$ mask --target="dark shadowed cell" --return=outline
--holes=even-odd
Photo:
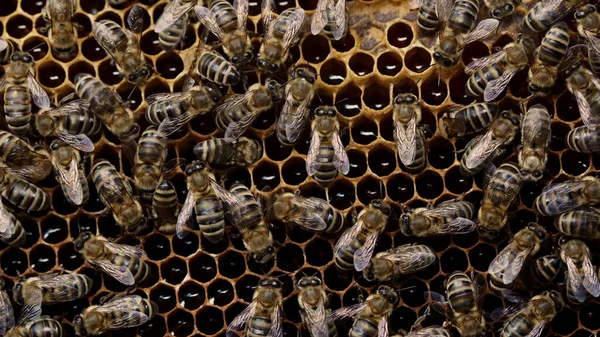
[[[474,267],[476,270],[484,272],[488,270],[489,265],[496,255],[496,249],[492,246],[488,244],[481,243],[469,250],[469,261],[472,267]]]
[[[299,246],[292,244],[286,244],[278,249],[277,254],[277,266],[281,269],[290,272],[297,270],[304,264],[304,254],[302,250]]]
[[[381,177],[386,176],[392,173],[396,168],[396,156],[395,152],[391,149],[387,147],[379,147],[372,150],[368,152],[368,161],[370,170],[377,175]]]
[[[374,59],[369,54],[363,53],[356,53],[351,57],[349,62],[349,66],[352,72],[359,76],[364,76],[369,74],[373,72],[374,64]]]
[[[308,263],[313,266],[323,266],[332,260],[333,256],[332,246],[328,241],[318,238],[316,238],[308,243],[305,249],[306,258]]]
[[[167,325],[169,329],[170,334],[177,337],[181,337],[188,336],[193,331],[194,327],[194,318],[191,313],[183,310],[178,309],[168,315],[167,320]],[[209,322],[212,320],[209,318],[205,318],[204,322],[208,323],[212,323],[216,326],[222,327],[222,317],[219,325],[215,322]],[[206,312],[211,308],[206,308]],[[197,314],[200,315],[200,313]]]
[[[328,84],[333,85],[338,85],[342,83],[346,79],[347,75],[346,65],[342,62],[334,58],[328,60],[321,66],[319,74],[322,81]]]
[[[380,55],[377,59],[377,69],[380,74],[388,76],[394,76],[398,74],[401,70],[403,66],[402,65],[402,59],[400,55],[394,52],[387,52]]]
[[[405,64],[408,69],[413,72],[420,73],[424,71],[430,67],[431,63],[431,56],[428,51],[422,48],[418,47],[414,47],[407,52],[405,56]]]
[[[207,296],[209,303],[214,304],[220,306],[224,306],[230,303],[234,298],[234,292],[233,285],[229,281],[222,279],[216,279],[211,282],[207,289]]]
[[[386,185],[386,189],[390,198],[395,201],[400,202],[405,202],[409,200],[413,197],[414,193],[414,183],[410,177],[404,174],[397,174],[389,178]]]
[[[217,270],[215,260],[210,256],[206,254],[200,254],[195,256],[189,261],[189,265],[190,275],[194,280],[201,282],[207,282],[211,280],[216,276]]]
[[[382,85],[378,83],[374,83],[364,88],[363,100],[368,107],[375,110],[382,110],[388,108],[390,105],[390,99],[387,85]]]
[[[158,305],[159,311],[161,313],[166,313],[176,307],[177,301],[174,288],[168,285],[164,284],[160,284],[151,290],[149,296],[152,301]]]
[[[229,251],[219,257],[218,259],[219,273],[222,275],[231,279],[234,279],[240,276],[245,272],[246,268],[244,256],[241,253],[233,251]]]
[[[468,268],[468,260],[466,255],[463,251],[456,248],[450,248],[442,254],[440,260],[442,268],[442,271],[446,273],[450,273],[457,270],[464,271]]]
[[[148,257],[149,258],[155,261],[159,261],[164,259],[170,255],[171,251],[170,242],[168,238],[162,235],[155,234],[148,237],[144,242],[144,249]]]
[[[205,299],[205,293],[204,288],[200,285],[192,281],[188,281],[182,285],[178,290],[178,300],[180,305],[186,309],[190,310],[194,310],[200,307],[204,303]]]

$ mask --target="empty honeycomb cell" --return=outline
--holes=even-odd
[[[389,197],[393,200],[401,203],[405,202],[409,200],[413,197],[414,193],[414,184],[412,179],[408,175],[402,174],[398,174],[390,177],[387,182],[386,187],[387,193]]]
[[[177,303],[176,296],[174,288],[170,286],[165,284],[160,283],[150,291],[149,297],[152,301],[158,305],[159,311],[161,313],[165,313],[170,311],[175,307]]]
[[[67,243],[60,246],[58,250],[58,262],[60,267],[71,271],[76,269],[83,265],[84,261],[80,253],[76,251],[74,245],[71,243]]]
[[[252,302],[252,298],[254,293],[255,288],[256,288],[260,278],[254,275],[246,274],[242,278],[238,280],[235,284],[236,293],[239,299],[248,303]]]
[[[377,124],[369,119],[363,118],[356,122],[351,124],[351,132],[353,141],[359,144],[363,144],[364,145],[369,144],[377,140],[378,136]]]
[[[340,210],[343,210],[350,207],[354,203],[355,199],[355,191],[354,186],[349,180],[338,177],[334,183],[329,187],[328,192],[328,200],[332,206]]]
[[[362,105],[361,101],[362,93],[361,89],[353,84],[350,84],[345,86],[336,93],[335,106],[339,113],[346,117],[352,117],[358,115],[362,109]]]
[[[208,302],[215,305],[220,306],[224,306],[232,302],[235,296],[234,289],[232,285],[229,281],[222,279],[216,279],[211,282],[207,289]]]
[[[179,258],[175,257],[171,257],[165,261],[161,265],[161,273],[162,279],[171,284],[175,285],[179,284],[185,278],[188,273],[187,267],[185,261]]]
[[[82,1],[79,5],[82,10],[90,14],[94,15],[103,10],[106,3],[105,1],[99,0],[91,0],[87,1]]]
[[[456,194],[460,194],[464,193],[468,191],[472,188],[473,184],[473,177],[466,177],[461,174],[459,166],[454,166],[447,171],[445,175],[445,179],[444,179],[446,187],[449,191]]]
[[[332,47],[337,51],[341,53],[345,53],[351,51],[354,47],[356,42],[354,37],[349,31],[342,40],[334,41],[332,43]]]
[[[416,73],[420,73],[426,70],[430,67],[432,61],[430,53],[426,50],[420,47],[414,47],[407,52],[404,59],[406,67],[411,71]]]
[[[96,22],[102,21],[103,20],[107,20],[112,21],[116,23],[120,26],[123,27],[123,22],[120,15],[117,13],[113,11],[104,11],[99,15],[98,15],[95,21]],[[128,27],[126,28],[122,28],[124,29],[128,29]]]
[[[373,177],[367,176],[358,182],[357,189],[357,194],[359,201],[365,205],[367,205],[374,199],[381,199],[385,197],[385,188],[383,182]]]
[[[372,109],[377,110],[381,110],[387,108],[390,104],[389,92],[387,87],[379,84],[375,82],[374,84],[367,86],[364,91],[363,98],[365,105]]]
[[[426,300],[423,295],[427,290],[427,285],[423,281],[416,279],[410,279],[402,285],[401,293],[402,303],[415,308],[422,306]]]
[[[244,257],[241,253],[231,250],[226,252],[218,258],[219,274],[226,277],[231,279],[235,279],[239,277],[244,273],[246,269],[246,265]]]
[[[430,170],[426,170],[417,177],[415,182],[416,186],[417,194],[422,197],[426,199],[433,199],[439,196],[443,191],[444,183],[442,178],[439,173]]]
[[[492,246],[485,243],[481,243],[469,250],[469,261],[471,266],[477,270],[482,272],[486,272],[491,262],[496,256],[496,249]]]
[[[440,137],[436,137],[428,142],[428,161],[430,165],[437,169],[444,169],[450,167],[454,163],[455,159],[454,147],[451,142],[444,138]]]
[[[334,264],[330,264],[326,269],[323,275],[324,282],[331,290],[336,291],[342,291],[347,289],[352,282],[352,277],[346,274],[339,271]]]
[[[321,67],[319,73],[320,79],[325,83],[332,85],[338,85],[344,82],[347,75],[346,65],[342,62],[335,58],[331,58],[326,61]]]
[[[590,157],[584,153],[580,153],[569,150],[566,150],[561,157],[563,170],[568,174],[575,176],[580,175],[584,173],[589,169],[590,165]]]
[[[270,190],[274,190],[280,183],[280,178],[279,167],[275,164],[267,161],[263,161],[256,166],[253,170],[252,177],[253,175],[253,182],[257,189],[258,190],[262,190],[266,188],[270,188]]]
[[[561,151],[566,148],[565,139],[566,135],[571,129],[567,124],[559,122],[553,122],[551,125],[551,134],[550,149],[554,151]]]
[[[487,45],[480,41],[475,41],[465,46],[464,50],[462,54],[462,59],[464,64],[467,65],[476,60],[483,57],[490,55],[490,51]],[[463,84],[465,83],[467,82],[463,82]]]
[[[98,61],[104,59],[106,56],[106,54],[102,48],[92,36],[89,36],[82,44],[82,51],[83,55],[87,60],[92,61]]]
[[[0,16],[7,16],[11,14],[16,11],[17,7],[17,1],[8,1],[4,3],[3,2],[3,6],[0,6]]]
[[[373,57],[365,53],[360,52],[355,54],[350,58],[349,63],[350,70],[354,73],[359,76],[365,76],[372,73],[374,68],[374,61]]]
[[[128,82],[126,82],[119,86],[116,91],[121,96],[124,103],[128,108],[134,111],[143,103],[142,94],[140,88]]]
[[[177,77],[183,71],[184,67],[183,61],[176,52],[168,52],[160,55],[156,61],[156,66],[155,70],[162,77],[169,79],[173,79]]]
[[[574,309],[565,306],[562,311],[558,313],[554,319],[551,324],[552,331],[558,334],[563,335],[569,335],[577,329],[578,325],[578,316]]]
[[[324,61],[328,56],[330,52],[329,42],[327,38],[321,35],[309,35],[302,41],[301,46],[302,55],[304,59],[310,63],[318,64]]]
[[[96,73],[94,67],[89,62],[81,61],[77,61],[69,66],[67,71],[69,80],[72,82],[70,83],[76,84],[76,80],[75,79],[78,74],[88,74],[96,77]]]
[[[283,312],[287,320],[295,324],[298,324],[302,322],[300,314],[300,310],[297,298],[299,296],[295,295],[294,294],[291,298],[287,299],[283,302]]]
[[[472,232],[466,234],[458,235],[453,236],[452,239],[453,243],[459,247],[467,249],[472,247],[476,244],[478,243],[479,237],[477,232],[476,231],[472,231]]]
[[[84,298],[80,298],[73,301],[67,302],[62,305],[62,312],[64,316],[68,321],[72,321],[76,315],[80,314],[82,311],[90,305],[88,300]]]
[[[537,217],[532,211],[525,209],[521,209],[515,212],[509,224],[511,232],[515,233],[527,226],[529,223],[537,221]],[[542,189],[537,189],[539,195]]]
[[[529,183],[526,188],[521,188],[519,192],[520,192],[521,202],[525,207],[532,208],[535,199],[540,195],[542,190],[545,186],[545,184],[538,182],[533,183]]]
[[[36,271],[41,273],[50,271],[56,264],[56,255],[52,247],[44,244],[38,244],[33,247],[29,254],[30,265],[32,269]]]
[[[291,185],[298,185],[305,181],[308,175],[306,171],[304,159],[298,157],[294,157],[284,162],[281,171],[281,176],[286,184]]]
[[[548,154],[548,161],[546,166],[546,170],[545,174],[551,176],[551,177],[555,177],[559,174],[561,169],[560,158],[556,153],[551,152],[549,153]],[[599,167],[595,165],[596,168],[600,168],[600,167]]]
[[[252,124],[252,127],[259,130],[266,130],[270,128],[274,123],[276,119],[275,108],[275,106],[267,111],[264,112],[260,114]]]
[[[100,234],[108,238],[117,238],[123,234],[123,230],[121,226],[115,221],[112,215],[108,215],[98,219],[98,226]]]
[[[169,334],[176,337],[184,337],[190,335],[194,329],[194,318],[192,314],[184,310],[178,309],[168,315],[167,320],[167,325],[169,329]],[[199,319],[203,324],[199,324],[198,328],[200,328],[200,325],[204,326],[205,324],[210,326],[214,325],[220,328],[223,325],[222,318],[220,324],[211,319],[205,317],[203,321]],[[209,306],[202,310],[205,312],[209,310]]]
[[[528,69],[523,69],[515,74],[510,83],[509,88],[511,94],[517,98],[525,99],[531,95],[528,89],[527,85],[523,85],[528,81]]]
[[[66,75],[63,68],[58,64],[52,61],[48,61],[38,67],[38,76],[39,82],[43,85],[47,87],[54,88],[59,86],[63,84],[65,79]]]
[[[316,238],[307,244],[305,251],[306,258],[307,262],[311,265],[320,267],[325,265],[332,260],[333,256],[332,248],[330,243],[320,238]]]
[[[395,152],[391,149],[387,147],[378,147],[371,150],[368,155],[368,164],[371,171],[377,175],[381,177],[386,176],[392,173],[396,168],[396,156]]]
[[[146,323],[138,328],[139,334],[143,337],[156,337],[165,336],[167,329],[165,319],[158,315]]]
[[[170,242],[168,238],[162,235],[153,234],[147,237],[144,242],[144,250],[146,251],[148,258],[149,258],[155,261],[159,261],[164,259],[168,257],[171,253],[171,249]]]
[[[28,261],[27,254],[20,249],[12,248],[8,248],[3,251],[0,260],[3,272],[7,275],[12,276],[18,276],[22,274],[27,270],[28,266]]]
[[[387,39],[390,44],[398,48],[404,48],[410,45],[413,39],[413,32],[410,26],[403,22],[397,22],[389,27],[387,33]]]
[[[366,172],[367,168],[367,160],[365,154],[361,151],[353,150],[349,150],[351,151],[347,151],[348,156],[350,165],[350,170],[346,176],[350,178],[360,177]]]
[[[67,224],[64,219],[52,215],[42,221],[41,226],[41,231],[43,240],[48,243],[53,244],[59,243],[63,241],[67,238],[68,234],[68,228]]]
[[[595,330],[600,328],[600,305],[596,302],[591,302],[581,307],[579,315],[581,324],[588,329]]]
[[[247,263],[248,263],[248,268],[250,271],[260,275],[267,275],[270,270],[274,267],[276,261],[272,260],[266,263],[259,263],[253,259],[249,259]]]
[[[475,98],[467,94],[465,88],[465,84],[468,80],[470,76],[462,72],[460,72],[451,78],[449,84],[450,96],[451,100],[455,103],[464,105],[468,105],[473,102]]]
[[[394,52],[387,52],[380,55],[377,59],[377,69],[380,74],[388,76],[396,76],[401,70],[403,66],[402,63],[402,57],[398,54]]]
[[[189,259],[189,274],[193,279],[203,283],[208,282],[216,276],[217,270],[216,264],[214,258],[209,255],[201,253]]]
[[[290,226],[286,231],[284,227],[279,228],[285,232],[286,232],[288,238],[292,241],[298,243],[303,243],[311,239],[314,235],[314,233],[309,231],[304,230],[304,229],[299,226]]]
[[[200,246],[200,240],[198,235],[188,235],[181,239],[175,236],[172,241],[173,251],[176,254],[183,257],[187,257],[197,252]],[[226,245],[228,240],[224,239],[224,241]],[[211,246],[211,252],[215,250]],[[219,250],[220,253],[223,250]]]
[[[28,52],[31,54],[35,61],[41,60],[45,56],[47,55],[48,51],[48,44],[42,39],[38,37],[33,37],[27,39],[23,44],[23,50]],[[38,69],[42,68],[42,65],[46,65],[48,63],[44,62],[43,64],[39,65]],[[51,61],[47,61],[54,65],[56,64]],[[40,77],[38,73],[38,75],[41,80],[41,75]]]
[[[146,83],[146,84],[144,88],[144,98],[148,99],[147,98],[155,94],[161,93],[165,93],[170,92],[170,89],[168,83],[159,79],[160,78],[155,78]]]
[[[33,23],[28,17],[21,15],[13,15],[6,24],[6,31],[10,36],[10,37],[18,39],[23,38],[29,34],[32,30]]]
[[[424,102],[430,105],[438,106],[442,104],[445,100],[448,94],[448,90],[445,81],[438,81],[436,74],[431,75],[421,84],[421,96]]]
[[[448,274],[458,270],[461,271],[466,271],[468,267],[468,260],[466,254],[462,250],[455,248],[450,248],[443,253],[440,258],[440,262],[441,266],[443,272]]]
[[[411,309],[405,306],[401,306],[394,310],[390,317],[389,322],[390,327],[391,331],[397,331],[403,329],[409,332],[414,323],[417,318],[417,314]]]
[[[123,80],[123,76],[118,70],[115,65],[113,65],[111,60],[107,59],[101,63],[98,69],[98,74],[101,80],[107,85],[114,85],[119,84]]]
[[[196,310],[204,303],[206,295],[203,287],[195,282],[189,281],[180,286],[178,289],[178,295],[179,305],[186,309],[191,310]]]
[[[570,121],[574,121],[580,118],[579,110],[574,95],[569,92],[565,92],[556,100],[556,111],[557,115],[560,120],[568,122]]]

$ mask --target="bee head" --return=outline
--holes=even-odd
[[[576,20],[580,20],[587,16],[588,15],[593,13],[596,12],[596,8],[594,5],[588,4],[583,6],[582,6],[577,9],[574,14],[574,16]]]
[[[377,289],[377,293],[385,297],[386,300],[393,305],[397,305],[399,301],[399,298],[397,292],[392,288],[388,286],[382,285]]]
[[[255,253],[251,255],[253,260],[254,260],[259,263],[263,264],[268,262],[273,259],[275,254],[275,250],[273,246],[268,246],[267,248],[260,252]]]
[[[505,119],[508,119],[513,125],[518,126],[520,125],[520,121],[518,116],[517,116],[510,110],[506,110],[501,113],[501,117]]]
[[[408,236],[412,235],[412,232],[410,224],[409,226],[410,220],[410,215],[407,213],[405,213],[400,216],[399,223],[401,232],[405,235]]]
[[[507,17],[513,13],[515,8],[513,4],[509,3],[501,7],[498,7],[492,10],[491,15],[494,18],[500,20]]]
[[[14,302],[18,304],[22,304],[24,303],[23,292],[23,284],[26,280],[24,278],[20,278],[15,284],[13,288],[13,298]]]
[[[371,201],[371,206],[375,209],[379,210],[381,212],[386,216],[390,216],[391,214],[391,209],[390,205],[386,202],[380,199],[375,199]]]
[[[413,104],[417,102],[418,101],[417,97],[413,94],[411,93],[407,93],[405,94],[398,94],[394,99],[394,105],[407,104]]]
[[[300,67],[293,68],[290,73],[290,77],[291,79],[302,78],[304,79],[311,84],[314,84],[316,80],[316,76],[314,71],[313,71],[307,67],[303,66],[298,66]]]
[[[93,236],[94,235],[90,232],[82,232],[74,241],[75,249],[78,251],[82,250],[84,247],[86,242],[90,240]]]
[[[277,64],[271,63],[260,57],[259,57],[257,61],[257,65],[258,67],[261,71],[270,72],[276,72],[279,70],[279,66]]]
[[[210,94],[211,98],[214,103],[218,103],[222,98],[223,95],[220,89],[216,84],[212,83],[208,83],[204,85],[205,90]]]
[[[557,313],[558,312],[562,311],[565,305],[564,301],[560,293],[556,291],[553,290],[548,292],[548,297],[554,302]]]
[[[281,289],[283,285],[281,281],[278,279],[274,277],[265,277],[259,281],[259,286],[264,287],[271,287],[277,289]]]
[[[455,37],[447,37],[440,41],[439,46],[435,48],[433,55],[434,60],[443,67],[450,67],[454,65],[458,62],[458,58],[451,55],[457,55],[458,51],[458,42]]]
[[[152,75],[154,71],[151,65],[147,63],[142,69],[135,73],[129,75],[127,80],[131,83],[138,85],[144,82]]]
[[[83,323],[83,318],[80,316],[82,315],[78,315],[74,317],[73,322],[74,328],[77,336],[86,336],[89,334],[88,333]]]
[[[186,176],[190,176],[194,173],[196,172],[205,170],[207,166],[205,162],[197,160],[186,166],[185,172]]]
[[[309,286],[321,286],[322,283],[320,279],[314,276],[304,276],[306,277],[302,277],[298,282],[297,285],[299,288],[303,288]]]
[[[281,84],[276,81],[277,80],[271,79],[270,78],[266,80],[265,84],[271,95],[271,100],[274,102],[278,102],[282,100],[283,96]]]
[[[58,139],[54,140],[53,140],[50,146],[50,149],[53,151],[55,151],[61,147],[65,145],[64,142]]]
[[[534,233],[539,239],[543,241],[544,240],[547,238],[547,233],[545,229],[535,223],[530,223],[527,228]]]
[[[20,61],[29,64],[33,64],[34,62],[34,60],[32,56],[28,52],[24,52],[16,51],[18,52],[14,52],[11,57],[11,61],[17,62]]]

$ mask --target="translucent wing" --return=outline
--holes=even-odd
[[[41,288],[33,286],[28,286],[22,288],[24,304],[21,309],[21,313],[17,324],[22,325],[26,322],[33,320],[40,317],[42,312],[42,308],[41,310],[43,296]]]
[[[114,264],[109,260],[91,260],[91,259],[87,262],[99,269],[116,280],[120,282],[125,285],[132,286],[135,282],[134,276],[127,266],[118,266]]]
[[[503,49],[496,53],[492,54],[488,56],[479,58],[473,61],[466,66],[465,71],[466,74],[471,74],[479,70],[499,62],[501,60],[505,57],[507,49]]]
[[[362,302],[364,303],[359,303],[354,305],[343,307],[336,310],[331,313],[331,318],[335,320],[339,319],[343,317],[353,317],[357,315],[363,311],[367,305],[366,302]]]
[[[290,14],[287,18],[287,29],[283,37],[283,44],[284,54],[297,40],[300,32],[304,22],[304,9],[298,8]]]
[[[360,232],[364,223],[360,216],[356,223],[350,228],[345,231],[338,240],[335,245],[333,251],[336,256],[338,255],[341,248],[344,247],[348,247],[357,236]]]
[[[425,291],[424,296],[426,301],[429,301],[429,297],[431,297],[431,302],[428,304],[430,305],[437,311],[442,314],[442,315],[447,316],[447,312],[449,308],[449,303],[448,303],[443,295],[436,292],[430,291]]]
[[[236,111],[242,109],[242,105],[246,102],[251,99],[254,92],[250,91],[244,94],[239,94],[233,95],[229,97],[220,105],[214,110],[216,115],[229,113],[231,111]],[[236,122],[232,122],[228,125],[225,138],[232,140],[239,138],[239,137],[258,115],[259,114],[253,113],[248,113],[240,120]],[[230,138],[234,135],[238,137]],[[229,131],[229,137],[227,135]]]
[[[328,337],[328,330],[326,322],[326,312],[325,307],[323,301],[320,301],[314,309],[312,305],[305,302],[303,307],[305,310],[305,315],[307,323],[307,327],[311,332],[312,337]]]
[[[179,213],[177,220],[176,227],[176,231],[178,238],[182,239],[189,233],[191,229],[191,225],[190,223],[192,215],[194,210],[195,200],[193,191],[188,189],[187,197]]]
[[[108,55],[110,55],[112,59],[117,60],[116,54],[117,48],[113,39],[112,33],[104,23],[94,22],[92,32],[94,37],[98,43]]]
[[[548,322],[546,321],[544,321],[534,326],[530,332],[530,333],[523,337],[539,337],[541,336],[544,329]]]
[[[319,133],[316,129],[313,130],[311,139],[309,147],[306,158],[306,169],[309,176],[313,176],[316,173],[317,169],[316,170],[317,164],[316,159],[319,152],[321,141]]]
[[[114,254],[129,256],[136,256],[140,258],[147,258],[145,251],[141,248],[124,244],[120,244],[109,241],[104,238],[104,246],[108,249]]]
[[[346,15],[346,0],[337,0],[336,4],[333,8],[333,21],[334,25],[333,32],[333,36],[335,40],[339,40],[343,37],[345,32],[347,28]]]
[[[13,309],[11,302],[6,292],[0,290],[0,335],[4,336],[6,332],[15,326],[15,321]]]
[[[234,0],[233,5],[237,13],[238,27],[239,30],[246,31],[247,28],[246,25],[249,9],[249,1],[247,0]]]
[[[77,205],[81,205],[83,201],[83,189],[79,179],[85,179],[82,177],[80,177],[79,172],[77,160],[76,156],[72,156],[72,158],[68,169],[66,169],[59,164],[52,161],[54,167],[61,179],[63,189],[72,201]]]
[[[522,142],[523,146],[529,146],[534,148],[538,148],[547,146],[550,141],[550,137],[545,138],[540,136],[544,123],[542,123],[543,120],[547,120],[549,125],[550,117],[547,111],[544,107],[540,105],[540,109],[535,109],[535,116],[532,109],[529,109],[525,114],[522,125]],[[537,106],[531,107],[533,108]],[[541,115],[537,113],[541,113]]]
[[[13,219],[3,205],[2,199],[0,196],[0,238],[10,238],[14,233],[15,227],[14,229],[14,224],[12,220]]]
[[[532,251],[533,247],[520,251],[509,264],[507,269],[504,272],[502,279],[504,284],[509,284],[513,282],[518,276],[527,258]]]
[[[227,335],[228,337],[237,335],[232,331],[241,331],[244,326],[249,318],[253,316],[256,308],[256,302],[253,302],[248,306],[239,314],[235,318],[229,325],[227,328]]]
[[[497,30],[499,23],[498,19],[486,19],[479,22],[479,23],[473,31],[469,32],[464,42],[464,45],[486,38],[492,34]]]
[[[309,198],[295,198],[294,202],[302,211],[297,219],[293,219],[296,224],[307,229],[316,231],[323,230],[327,227],[325,220],[319,216],[320,215],[314,211],[322,208],[321,204],[318,204]]]
[[[586,186],[590,181],[579,179],[568,180],[563,182],[557,183],[552,184],[543,188],[541,193],[547,193],[552,192],[555,194],[568,194],[580,190]]]
[[[583,93],[577,89],[567,84],[568,87],[575,97],[582,120],[587,127],[591,130],[595,130],[597,126],[600,122],[600,118],[592,114],[591,108],[589,103],[586,99]]]
[[[214,192],[220,200],[226,204],[228,208],[235,207],[244,207],[244,202],[240,198],[231,192],[226,189],[222,187],[214,180],[210,178],[210,183],[212,188]]]
[[[0,52],[7,48],[8,44],[6,41],[0,38]]]
[[[597,297],[600,295],[600,285],[597,274],[596,274],[594,266],[592,264],[589,254],[585,254],[583,258],[582,264],[582,268],[584,273],[582,283],[584,287],[592,296]]]
[[[178,116],[174,117],[168,117],[163,120],[160,124],[158,128],[158,132],[162,133],[164,136],[168,136],[178,131],[182,127],[184,126],[199,114],[193,110],[187,110],[182,114]]]
[[[332,7],[332,0],[319,0],[311,20],[311,31],[313,35],[318,35],[323,30],[326,25],[328,21],[327,14],[327,6]]]
[[[449,223],[445,223],[437,228],[437,232],[440,234],[465,234],[471,232],[476,229],[476,223],[469,219],[460,217],[458,217]]]
[[[58,138],[75,149],[84,152],[88,153],[93,152],[95,147],[93,143],[87,135],[83,134],[72,135],[64,130],[59,130],[56,134]]]
[[[154,32],[158,33],[162,32],[178,21],[178,20],[190,10],[197,4],[197,1],[191,1],[187,2],[181,1],[177,1],[173,0],[168,3],[158,21],[156,22]]]
[[[561,18],[565,16],[569,10],[566,8],[561,8],[564,1],[562,0],[548,0],[543,2],[543,10],[537,11],[535,18],[538,22],[544,22],[549,26],[553,24]]]
[[[587,296],[586,290],[582,283],[582,278],[579,272],[577,267],[573,261],[570,257],[565,257],[564,259],[567,265],[567,272],[568,282],[570,286],[572,293],[579,302],[583,303]]]
[[[73,114],[83,114],[89,107],[89,103],[85,100],[81,99],[77,99],[64,104],[57,108],[43,112],[49,115],[58,117]]]
[[[307,120],[310,111],[308,106],[312,99],[312,93],[307,96],[305,100],[297,107],[295,111],[292,111],[292,105],[287,99],[281,114],[283,114],[287,107],[287,112],[291,115],[288,123],[285,127],[286,136],[291,143],[296,142],[301,135]],[[291,97],[291,92],[289,93],[288,99]]]
[[[599,59],[600,57],[600,38],[596,37],[592,32],[585,30],[584,33],[588,41],[588,52],[590,56],[591,59]]]
[[[348,157],[343,144],[340,137],[339,132],[333,132],[331,138],[331,142],[333,147],[334,153],[334,157],[333,162],[336,167],[341,173],[345,175],[349,172],[350,166]]]
[[[131,31],[137,34],[141,34],[143,30],[144,22],[144,15],[145,11],[140,5],[136,4],[132,8],[128,16],[127,21],[129,27]]]
[[[217,20],[215,16],[210,9],[203,6],[195,6],[195,12],[200,22],[214,34],[218,38],[221,43],[223,42],[223,36],[224,34],[222,30],[218,25]]]
[[[423,251],[416,252],[410,249],[405,250],[398,250],[394,253],[387,256],[387,259],[394,262],[401,267],[399,268],[400,270],[407,269],[419,269],[425,267],[429,265],[435,261],[435,256],[429,252]]]
[[[380,319],[378,326],[378,332],[377,337],[388,337],[388,317],[386,316]]]
[[[473,145],[474,147],[465,160],[465,165],[468,169],[472,169],[477,167],[483,163],[503,144],[504,140],[500,138],[498,139],[494,139],[491,130],[490,130]]]
[[[241,136],[260,114],[260,111],[256,110],[255,111],[249,112],[241,119],[239,121],[231,122],[227,127],[224,138],[234,140],[238,139]]]
[[[265,32],[264,37],[266,39],[272,38],[273,29],[273,25],[272,25],[275,13],[273,12],[276,7],[274,0],[262,0],[261,11],[261,17],[263,21],[263,28]]]
[[[146,100],[149,105],[152,104],[159,102],[168,101],[172,103],[182,102],[182,101],[186,100],[189,96],[184,93],[180,92],[175,92],[171,93],[160,93],[154,94],[148,97]]]
[[[578,193],[588,182],[581,180],[576,180],[572,181],[568,181],[552,185],[546,188],[546,190],[542,190],[542,194],[537,198],[547,198],[547,193],[551,192],[556,196],[553,200],[551,214],[559,214],[573,209],[582,205],[579,199],[580,198],[572,197],[571,193]]]
[[[452,9],[453,3],[454,5],[454,0],[437,0],[436,5],[436,14],[438,18],[441,22],[446,22],[449,16]]]
[[[507,70],[497,79],[490,81],[487,85],[485,89],[484,95],[484,99],[486,102],[491,101],[498,97],[504,90],[508,85],[513,76],[521,69],[513,67],[513,68]]]
[[[412,117],[405,127],[402,123],[394,122],[395,126],[396,144],[397,142],[398,155],[400,159],[404,165],[411,165],[414,161],[416,153],[416,117]]]
[[[34,104],[40,108],[46,108],[50,107],[50,99],[47,94],[41,86],[35,79],[31,73],[28,73],[27,78],[27,85],[31,93]]]
[[[277,306],[273,311],[271,315],[272,326],[267,336],[270,337],[282,337],[283,335],[282,327],[281,312],[279,305],[277,305]]]
[[[380,231],[370,234],[365,241],[364,245],[362,247],[355,251],[354,256],[354,266],[357,271],[361,271],[365,269],[370,262],[373,254]]]

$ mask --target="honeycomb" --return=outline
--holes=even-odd
[[[406,277],[398,284],[402,301],[390,319],[390,331],[409,328],[427,306],[423,293],[428,290],[443,293],[445,277],[456,270],[486,273],[490,261],[509,241],[507,234],[494,242],[480,241],[477,234],[419,239],[402,236],[398,228],[400,205],[418,207],[461,196],[479,206],[481,199],[481,176],[462,177],[459,169],[460,153],[469,139],[447,140],[437,130],[437,119],[450,107],[475,102],[463,90],[467,77],[462,70],[473,59],[488,55],[515,39],[516,31],[509,21],[495,38],[466,46],[460,63],[449,72],[432,66],[431,48],[419,42],[416,24],[405,16],[409,13],[407,1],[359,0],[347,2],[351,29],[344,41],[332,43],[323,36],[306,35],[292,51],[294,61],[314,66],[320,75],[316,85],[318,96],[312,105],[335,104],[345,129],[342,138],[352,166],[347,176],[341,176],[325,190],[305,173],[305,158],[309,141],[307,133],[293,149],[280,146],[273,129],[278,107],[261,115],[246,134],[263,142],[264,156],[251,167],[216,172],[225,179],[226,187],[238,181],[258,191],[299,190],[303,195],[324,198],[347,216],[382,195],[393,204],[395,214],[377,243],[376,252],[415,241],[431,246],[439,259],[434,266]],[[201,239],[197,232],[182,239],[155,231],[140,236],[122,235],[119,227],[99,200],[89,176],[91,201],[79,210],[69,205],[53,177],[40,182],[51,197],[53,208],[45,214],[18,214],[28,236],[22,248],[9,248],[0,242],[0,262],[9,292],[18,276],[64,270],[90,275],[95,284],[88,298],[44,307],[44,314],[60,317],[67,336],[75,335],[70,322],[76,314],[108,293],[126,291],[126,287],[86,265],[71,243],[81,231],[92,231],[121,242],[144,247],[153,275],[137,289],[159,305],[159,314],[142,327],[113,332],[113,336],[131,336],[134,332],[144,337],[165,336],[224,336],[227,324],[250,302],[258,281],[264,274],[277,275],[283,283],[284,336],[295,337],[302,332],[294,280],[305,274],[322,277],[333,309],[354,304],[376,287],[358,276],[340,278],[332,260],[334,238],[277,225],[273,231],[279,246],[275,261],[263,266],[246,259],[241,239],[228,235],[216,245]],[[115,7],[102,0],[82,0],[73,20],[81,26],[78,42],[79,52],[72,60],[59,60],[52,56],[47,39],[38,29],[45,24],[40,13],[46,1],[32,0],[3,0],[0,9],[0,37],[16,42],[22,50],[30,50],[36,61],[37,79],[57,101],[74,91],[74,78],[79,72],[97,76],[130,103],[144,129],[145,98],[156,93],[181,90],[184,79],[184,55],[198,40],[199,24],[193,20],[180,51],[162,51],[153,27],[168,1],[140,0],[148,15],[140,46],[157,73],[140,89],[124,80],[91,35],[92,22],[107,18],[123,25],[132,1]],[[552,235],[553,242],[542,254],[555,250],[558,235],[549,218],[539,217],[530,209],[533,201],[547,183],[595,173],[600,157],[567,150],[563,139],[570,129],[582,125],[575,100],[560,80],[547,98],[529,100],[527,107],[541,102],[553,115],[548,171],[540,182],[524,184],[513,210],[508,230],[513,234],[531,221],[539,221]],[[427,167],[417,174],[408,174],[396,156],[393,139],[391,101],[398,92],[412,92],[422,100],[423,123],[429,125]],[[600,330],[600,302],[593,298],[584,305],[565,308],[550,326],[547,335],[586,337]],[[183,131],[170,136],[168,158],[196,159],[191,150],[197,142],[221,135],[210,118],[197,118]],[[94,139],[96,148],[84,166],[89,173],[92,161],[104,157],[131,178],[131,168],[116,137],[106,133]],[[499,101],[501,108],[519,109],[520,102],[529,95],[522,83],[527,74],[523,70],[513,80],[506,95]],[[250,1],[248,29],[255,34],[256,52],[261,32],[259,1]],[[277,12],[297,5],[312,14],[318,0],[277,0]],[[185,176],[179,168],[169,173],[179,193],[179,202],[185,200]],[[503,305],[503,300],[487,290],[483,304],[487,313]],[[345,336],[351,324],[350,320],[338,323],[338,335]],[[441,324],[443,317],[433,313],[424,324]],[[574,18],[567,16],[573,42],[577,39]],[[501,323],[489,321],[490,333],[496,334]],[[248,72],[249,85],[259,80],[258,73]],[[498,161],[517,159],[514,151]],[[230,89],[242,93],[241,85]]]

